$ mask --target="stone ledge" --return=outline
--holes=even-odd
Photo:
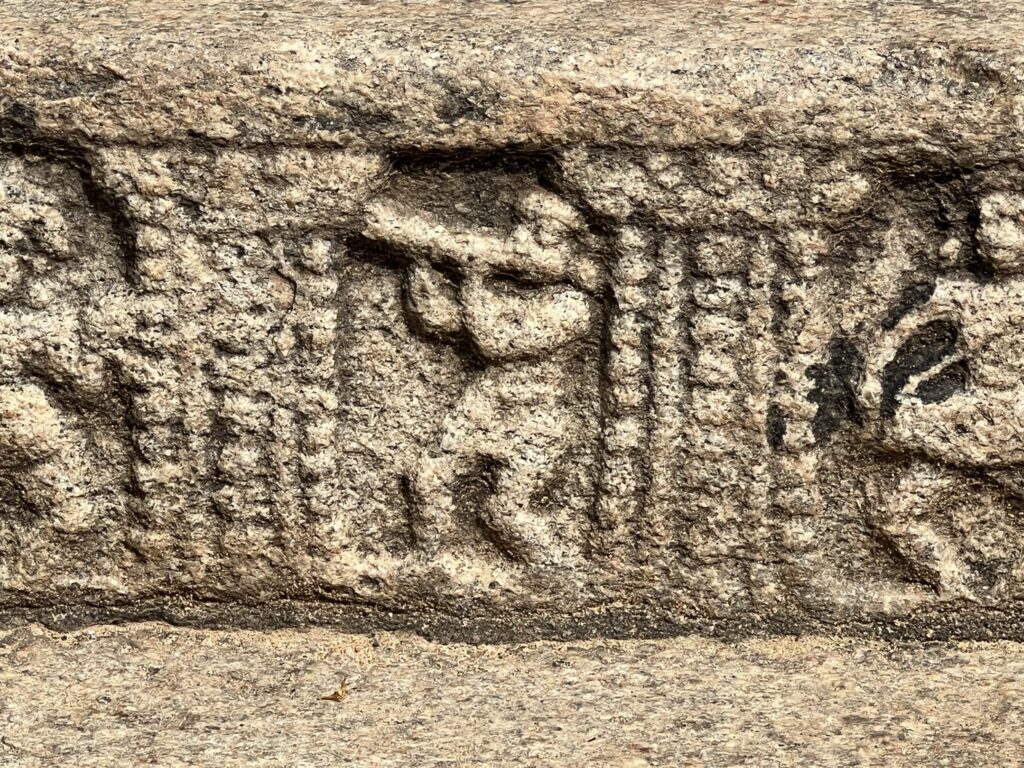
[[[1019,80],[1024,24],[1016,7],[1000,0],[951,0],[942,3],[805,0],[783,4],[735,0],[709,5],[695,0],[641,1],[622,14],[595,0],[571,7],[541,0],[520,3],[460,1],[267,3],[163,3],[157,8],[140,0],[100,4],[14,0],[0,10],[0,28],[5,31],[0,88],[10,108],[8,130],[24,130],[31,120],[31,140],[160,146],[179,144],[373,146],[414,151],[519,146],[546,149],[567,143],[673,148],[807,143],[827,147],[891,144],[981,162],[1015,158],[1022,117]]]
[[[1004,766],[1016,763],[1023,748],[1021,710],[1024,653],[1016,643],[892,644],[819,638],[752,640],[730,645],[699,638],[489,646],[437,645],[406,635],[349,636],[323,629],[267,632],[190,630],[147,623],[130,627],[101,626],[61,636],[34,625],[0,634],[0,752],[5,766],[148,764],[163,766],[218,764],[223,766],[356,764],[369,766],[494,765],[732,766],[875,765]]]

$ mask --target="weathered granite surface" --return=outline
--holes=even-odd
[[[436,645],[408,635],[347,636],[332,630],[216,631],[138,624],[127,627],[102,626],[61,636],[33,625],[0,634],[0,763],[11,768],[142,766],[304,767],[335,765],[423,768],[427,766],[607,766],[614,768],[869,766],[974,768],[1016,766],[1024,749],[1024,650],[1018,643],[888,643],[815,637],[752,639],[728,644],[703,637],[510,645]]]
[[[762,2],[538,3],[76,3],[9,0],[0,12],[0,621],[69,624],[119,617],[262,625],[315,619],[359,628],[405,626],[448,637],[794,631],[818,628],[924,637],[1024,637],[1024,15],[1013,2]]]

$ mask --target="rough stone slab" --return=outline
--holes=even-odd
[[[323,620],[356,628],[407,627],[452,638],[816,630],[926,637],[1024,637],[1024,135],[1024,17],[1008,2],[659,2],[619,4],[400,2],[362,3],[65,3],[9,0],[0,16],[0,621],[70,624],[121,617],[257,625]]]
[[[497,646],[436,645],[408,635],[350,636],[327,630],[223,631],[176,629],[158,623],[119,628],[104,626],[60,636],[34,625],[0,634],[0,762],[13,768],[56,765],[381,766],[565,765],[642,766],[1005,766],[1018,764],[1024,747],[1024,725],[1019,704],[1024,693],[1024,649],[1014,643],[896,644],[819,638],[750,640],[728,645],[709,639],[679,638],[656,641],[593,641]]]

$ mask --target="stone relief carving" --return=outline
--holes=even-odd
[[[0,155],[0,469],[0,498],[10,520],[39,519],[49,521],[62,533],[79,533],[116,524],[125,501],[116,492],[124,489],[126,461],[123,430],[124,404],[114,387],[117,373],[101,355],[95,327],[101,313],[97,305],[117,281],[116,251],[109,228],[91,208],[77,173],[68,165],[33,156]]]
[[[782,151],[650,153],[576,149],[549,155],[509,152],[435,158],[315,149],[169,151],[114,147],[68,161],[12,155],[0,159],[0,494],[9,532],[50,519],[63,532],[116,530],[103,546],[127,548],[133,559],[110,579],[146,593],[168,573],[205,593],[327,594],[375,604],[402,605],[410,588],[425,601],[555,601],[671,588],[689,610],[731,615],[814,604],[833,611],[900,612],[941,599],[998,605],[1024,585],[1021,508],[1024,224],[1013,174],[890,188],[850,158],[795,157]]]
[[[962,550],[964,534],[948,528],[955,507],[956,489],[973,478],[987,482],[1014,507],[1024,496],[1021,478],[1024,393],[1022,389],[1024,321],[1021,311],[1024,288],[1018,275],[1021,267],[1021,198],[996,192],[980,199],[976,227],[971,232],[974,276],[939,274],[933,283],[923,284],[912,302],[889,317],[870,344],[858,400],[878,443],[891,453],[925,458],[902,480],[891,517],[879,522],[881,531],[909,562],[929,573],[929,580],[944,597],[962,597],[984,602],[1000,591],[993,583],[980,590],[971,572],[985,564]],[[967,248],[956,238],[944,244],[946,253],[953,254]]]
[[[552,477],[577,427],[572,409],[564,401],[580,356],[574,344],[593,332],[598,309],[594,296],[601,291],[601,265],[594,253],[598,246],[581,215],[562,199],[538,186],[526,185],[512,191],[512,229],[506,233],[461,229],[408,209],[401,202],[384,198],[370,204],[363,236],[403,256],[407,262],[403,291],[411,322],[428,334],[460,344],[478,359],[480,368],[442,422],[438,435],[415,461],[407,481],[412,525],[418,545],[430,556],[460,540],[456,534],[458,486],[468,480],[485,486],[474,514],[508,556],[531,562],[559,557],[558,536],[530,504]]]

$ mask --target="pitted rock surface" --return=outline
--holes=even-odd
[[[1010,2],[876,3],[631,3],[628,14],[591,2],[562,13],[550,3],[253,3],[71,4],[15,0],[0,10],[0,622],[67,623],[146,617],[247,626],[316,621],[472,638],[695,632],[739,634],[817,629],[924,637],[1024,637],[1024,19]]]

